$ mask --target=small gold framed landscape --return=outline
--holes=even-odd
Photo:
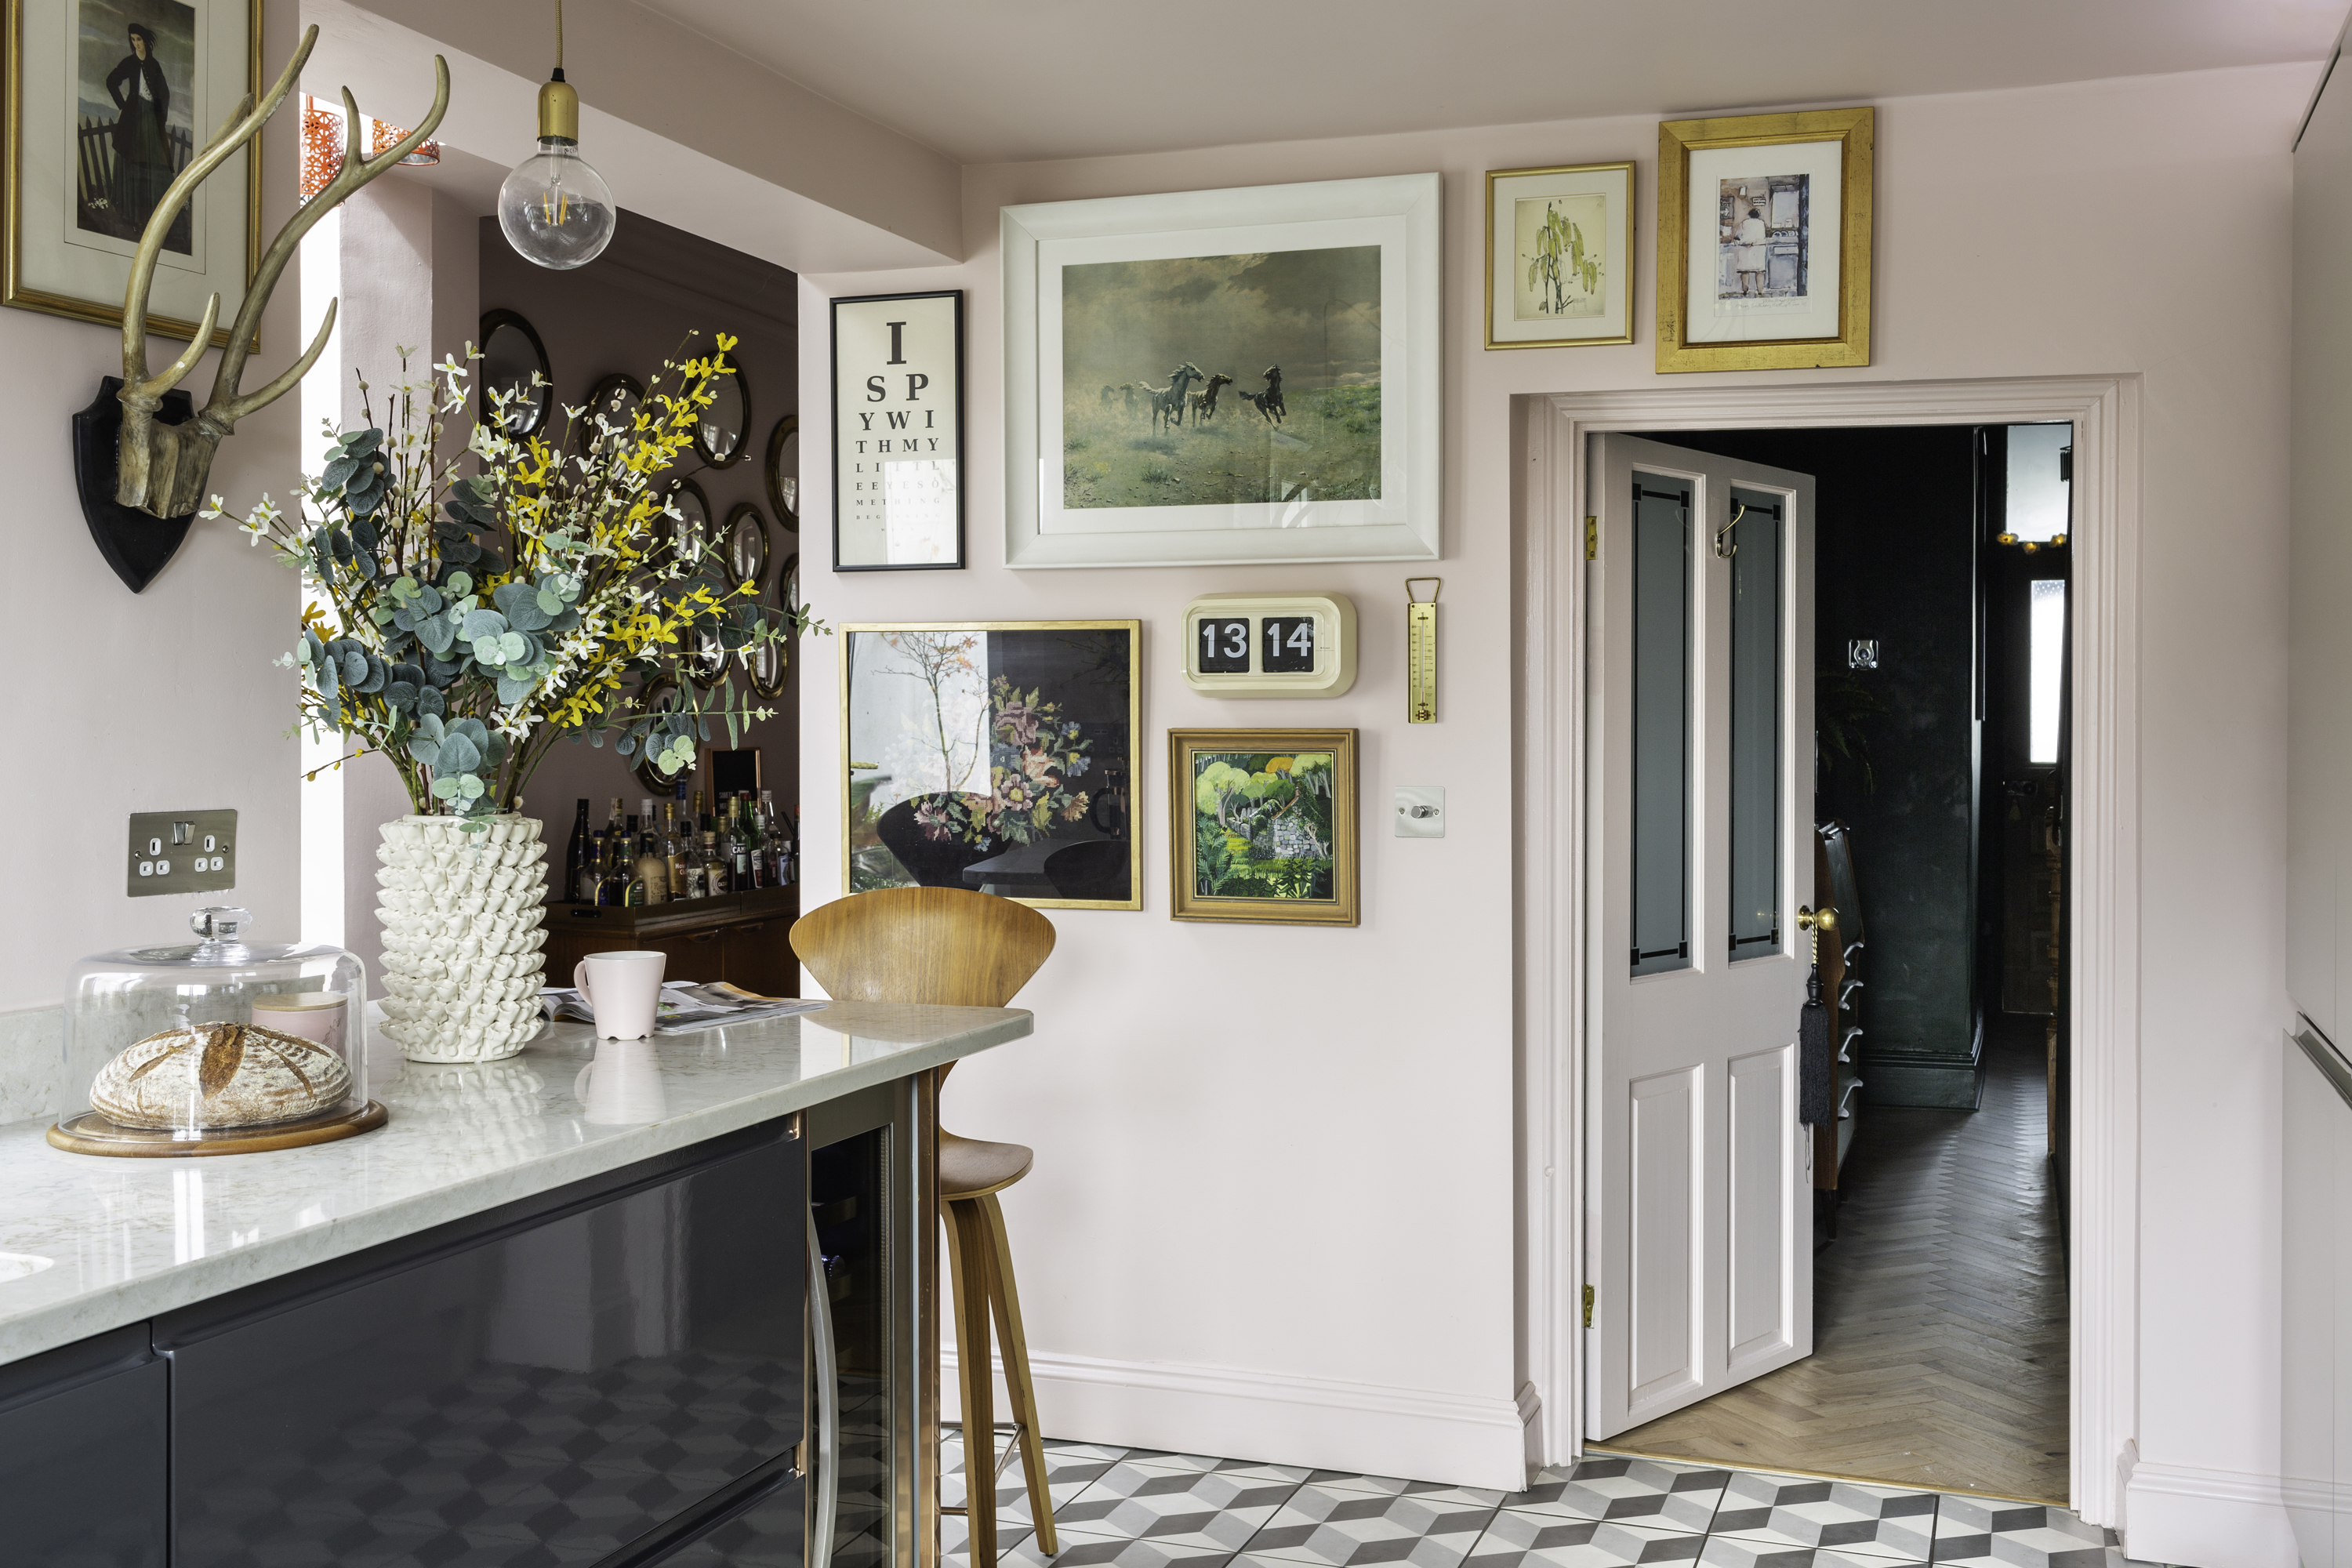
[[[1634,168],[1631,162],[1495,171],[1486,174],[1486,349],[1629,344],[1633,341],[1633,322]]]
[[[1135,619],[845,625],[839,626],[845,893],[903,886],[958,887],[999,895],[1037,907],[1140,910],[1141,860],[1135,818],[1139,708],[1140,623]]]
[[[1171,917],[1177,920],[1349,926],[1359,924],[1358,731],[1352,729],[1174,730],[1169,732],[1171,843]]]
[[[131,268],[146,224],[167,187],[243,96],[260,92],[262,0],[6,0],[7,48],[0,76],[5,126],[5,259],[0,259],[0,303],[119,327]],[[208,295],[218,291],[223,323],[236,318],[260,249],[260,136],[199,186],[163,239],[145,321],[152,334],[185,339],[194,333]],[[225,347],[229,331],[222,325],[211,341]]]
[[[1858,366],[1869,364],[1874,110],[1866,108],[1664,121],[1660,127],[1657,274],[1657,369],[1675,372]]]

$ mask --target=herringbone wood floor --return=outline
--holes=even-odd
[[[1988,1029],[1984,1100],[1977,1112],[1870,1107],[1851,1152],[1839,1235],[1817,1255],[1815,1353],[1810,1358],[1606,1441],[1607,1448],[2065,1503],[2067,1498],[2068,1333],[2066,1290],[2046,1146],[2045,1075],[2040,1031]]]

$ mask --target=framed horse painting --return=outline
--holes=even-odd
[[[1435,174],[1010,206],[1001,210],[1007,357],[1007,563],[1014,568],[1433,559],[1440,543],[1440,176]]]

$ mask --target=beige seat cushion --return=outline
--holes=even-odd
[[[1027,1173],[1034,1161],[1034,1151],[1023,1145],[970,1139],[942,1130],[939,1134],[938,1164],[940,1194],[942,1200],[978,1196],[1011,1184]]]

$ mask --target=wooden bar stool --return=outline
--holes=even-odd
[[[1034,1158],[1029,1147],[965,1138],[940,1130],[936,1165],[952,1279],[965,1456],[967,1506],[940,1510],[968,1515],[972,1568],[992,1568],[997,1560],[994,1444],[990,1320],[1001,1343],[1016,1440],[1004,1461],[1020,1457],[1040,1550],[1049,1557],[1059,1552],[1005,1223],[996,1194],[1027,1173]],[[796,921],[789,936],[793,951],[833,999],[1003,1007],[1052,952],[1056,931],[1045,915],[1006,899],[950,887],[871,890],[825,904]]]

